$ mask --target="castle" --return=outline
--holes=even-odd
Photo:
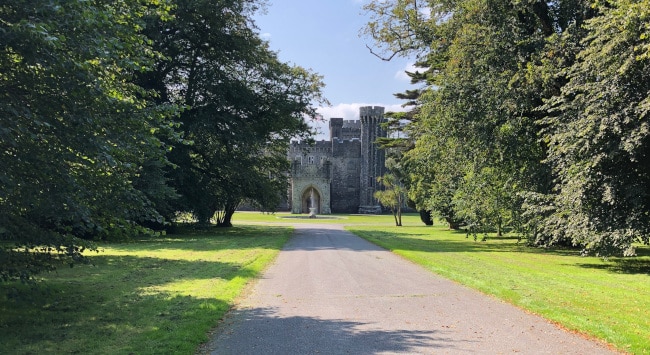
[[[381,207],[373,195],[378,188],[376,179],[385,173],[385,155],[383,150],[376,148],[375,139],[387,136],[380,124],[384,119],[384,108],[377,106],[360,107],[360,120],[356,121],[330,118],[330,141],[318,141],[313,144],[305,142],[292,142],[288,154],[291,164],[289,200],[291,212],[296,214],[309,213],[309,208],[314,207],[317,214],[344,213],[381,213]]]

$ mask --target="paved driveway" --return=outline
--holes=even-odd
[[[203,350],[211,354],[387,354],[398,353],[421,354],[508,354],[513,353],[536,354],[611,354],[607,348],[561,329],[536,316],[432,274],[418,266],[345,231],[340,226],[324,225],[297,225],[295,234],[273,264],[251,290],[250,294],[226,317],[211,341]]]

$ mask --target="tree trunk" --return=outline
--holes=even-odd
[[[234,213],[234,212],[229,214],[228,213],[224,214],[223,220],[217,222],[217,227],[221,227],[226,228],[231,227],[233,226],[231,220],[232,216]]]
[[[402,217],[401,204],[397,209],[397,226],[402,226]]]
[[[460,223],[450,218],[445,218],[449,226],[449,229],[456,230],[460,229]]]
[[[391,207],[391,212],[394,218],[396,226],[400,226],[399,222],[398,221],[397,212],[395,208]]]
[[[420,209],[419,212],[420,218],[423,223],[428,226],[432,225],[434,224],[432,216],[432,212],[430,210]]]
[[[208,225],[210,224],[210,220],[214,215],[216,212],[215,210],[207,208],[201,208],[196,210],[194,214],[197,219],[198,224],[202,226]]]
[[[217,223],[217,227],[222,227],[226,228],[231,227],[233,226],[231,221],[234,214],[236,210],[238,204],[227,204],[224,208],[223,215],[222,213],[222,218],[218,219]]]

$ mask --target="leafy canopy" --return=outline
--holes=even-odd
[[[588,1],[584,0],[545,1],[473,0],[450,1],[384,0],[370,2],[365,8],[373,15],[364,32],[376,42],[371,51],[388,60],[397,55],[414,56],[426,75],[421,89],[401,96],[416,107],[410,129],[413,148],[404,154],[403,163],[408,179],[408,196],[420,207],[432,209],[452,223],[461,220],[470,227],[486,231],[514,230],[528,237],[529,243],[545,246],[556,244],[573,245],[598,254],[633,254],[634,242],[648,243],[650,212],[648,201],[648,115],[649,5],[647,0]]]
[[[7,280],[16,278],[27,279],[35,273],[53,268],[57,263],[81,260],[84,249],[95,249],[92,240],[117,238],[144,231],[137,222],[161,219],[146,193],[136,188],[134,182],[138,180],[146,162],[154,161],[161,165],[167,164],[162,136],[172,141],[170,118],[176,113],[173,106],[156,105],[148,91],[133,83],[133,77],[152,66],[158,56],[141,33],[144,15],[164,12],[163,2],[159,1],[29,1],[17,0],[0,5],[0,122],[0,245],[0,279]]]

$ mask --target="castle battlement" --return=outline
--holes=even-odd
[[[335,138],[333,141],[333,142],[338,143],[345,143],[349,142],[360,141],[360,139],[359,137],[356,137],[349,139]]]
[[[360,117],[372,116],[379,117],[383,117],[384,113],[384,107],[378,106],[366,106],[364,107],[360,107]]]
[[[359,120],[344,120],[341,118],[330,118],[330,140],[340,139],[347,140],[360,137],[362,124]]]
[[[289,149],[289,153],[293,154],[298,153],[304,154],[311,153],[320,153],[317,155],[322,155],[323,153],[327,153],[331,151],[331,141],[320,140],[313,143],[310,143],[306,141],[295,141],[291,142]]]
[[[303,140],[299,141],[291,141],[291,148],[298,147],[315,147],[326,146],[330,144],[330,142],[325,140],[315,141],[312,143],[306,140]]]

